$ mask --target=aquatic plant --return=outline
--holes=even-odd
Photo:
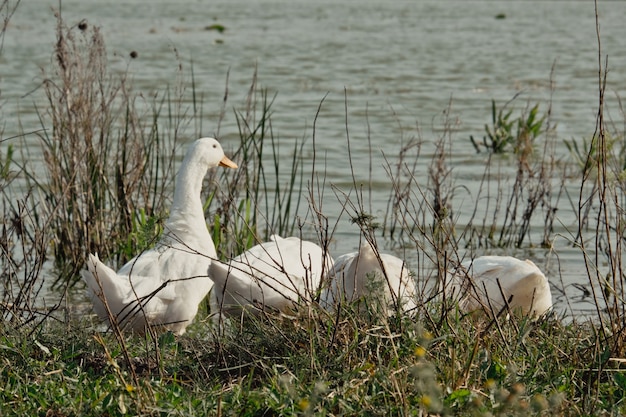
[[[85,25],[69,27],[59,17],[52,74],[43,71],[43,87],[48,107],[37,107],[43,130],[38,135],[41,140],[47,176],[45,182],[30,176],[28,180],[44,194],[42,205],[49,231],[55,265],[60,272],[59,282],[76,280],[86,253],[98,252],[104,259],[116,255],[121,263],[129,254],[119,248],[132,243],[127,237],[133,233],[133,221],[139,208],[144,208],[147,217],[162,216],[163,191],[173,179],[172,161],[163,166],[159,160],[165,155],[173,154],[179,137],[175,135],[168,138],[161,136],[157,124],[146,125],[138,111],[126,74],[114,74],[108,71],[108,57],[102,34],[97,27]]]
[[[483,138],[482,143],[477,142],[473,135],[470,135],[470,140],[477,152],[481,152],[481,148],[485,148],[489,152],[497,154],[502,154],[511,151],[529,156],[532,153],[534,140],[543,133],[542,127],[547,115],[539,116],[539,104],[536,104],[528,110],[523,112],[517,119],[510,119],[514,109],[508,109],[508,107],[515,99],[517,96],[498,109],[495,100],[492,100],[492,125],[485,124],[485,130],[486,134]],[[516,131],[513,130],[517,127]]]

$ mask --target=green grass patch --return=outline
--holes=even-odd
[[[442,316],[432,309],[424,312],[432,321],[408,317],[364,321],[358,306],[347,306],[335,318],[313,307],[292,316],[266,316],[231,323],[227,332],[218,335],[206,322],[195,322],[187,335],[177,339],[167,333],[155,338],[128,335],[122,348],[111,334],[94,331],[90,316],[66,322],[50,320],[34,329],[3,327],[0,338],[1,369],[0,404],[1,415],[219,415],[419,415],[426,412],[447,415],[580,415],[603,412],[618,414],[626,412],[623,402],[624,380],[619,367],[609,367],[586,325],[564,324],[554,316],[535,323],[517,317],[488,327],[485,318]],[[121,350],[128,349],[130,364]]]

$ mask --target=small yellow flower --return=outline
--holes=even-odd
[[[494,379],[490,378],[486,380],[484,385],[485,389],[490,390],[494,389],[496,386],[496,382]]]
[[[309,409],[310,403],[308,399],[304,398],[302,398],[298,403],[298,408],[299,406],[300,410],[305,411]]]
[[[426,350],[425,348],[421,346],[418,346],[414,349],[414,353],[416,357],[421,359],[422,358],[426,355]]]
[[[420,398],[420,402],[422,406],[428,409],[432,404],[432,400],[428,395],[424,395]]]
[[[545,410],[549,408],[549,404],[548,401],[543,395],[539,394],[535,394],[531,399],[531,405],[534,411],[538,411],[537,412]]]
[[[368,362],[364,364],[363,369],[365,371],[371,376],[373,376],[376,372],[376,368],[374,364],[370,362]]]
[[[135,389],[132,385],[128,384],[126,384],[125,388],[128,393],[131,393],[135,391]]]

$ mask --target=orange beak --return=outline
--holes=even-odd
[[[231,160],[228,157],[224,156],[219,163],[220,166],[234,169],[238,168],[237,164],[235,163]]]

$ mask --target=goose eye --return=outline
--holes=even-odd
[[[213,144],[213,148],[215,149],[217,147],[216,144]]]

